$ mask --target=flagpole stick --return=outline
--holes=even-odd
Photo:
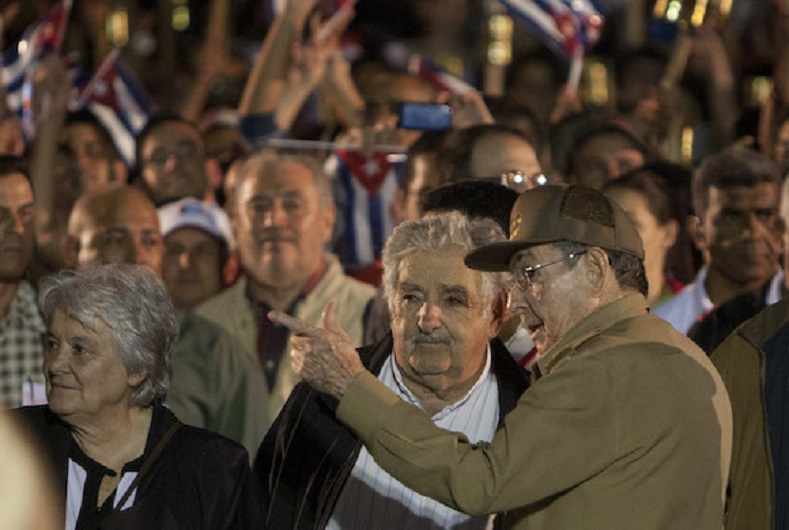
[[[567,84],[568,89],[572,90],[573,92],[577,93],[580,83],[584,60],[584,47],[582,43],[578,42],[575,46],[573,53]]]
[[[404,156],[405,150],[402,146],[380,144],[374,145],[369,148],[361,146],[328,141],[320,141],[300,140],[281,138],[274,138],[264,141],[263,147],[302,149],[328,150],[365,151],[370,150],[374,152],[386,152],[397,156],[401,155]]]

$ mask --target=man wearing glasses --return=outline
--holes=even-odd
[[[162,114],[151,119],[139,134],[136,147],[136,158],[143,188],[157,207],[188,197],[213,201],[212,193],[221,181],[221,171],[216,160],[206,158],[204,141],[194,124],[177,116]]]
[[[717,529],[721,528],[732,435],[730,403],[719,377],[704,353],[662,320],[647,313],[642,241],[623,211],[598,191],[578,186],[546,185],[522,193],[512,210],[510,241],[482,247],[466,256],[466,265],[483,271],[510,271],[518,280],[510,303],[522,316],[538,347],[540,376],[522,396],[491,443],[472,444],[464,436],[436,428],[423,413],[404,404],[361,367],[354,349],[341,345],[343,333],[335,327],[317,329],[281,314],[274,317],[303,337],[291,356],[295,370],[311,385],[338,398],[337,417],[358,435],[378,464],[410,488],[468,514],[509,511],[510,528],[539,529],[659,529],[670,528]]]

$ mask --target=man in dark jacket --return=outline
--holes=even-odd
[[[471,439],[488,442],[528,385],[527,378],[496,337],[504,310],[505,299],[501,274],[473,271],[463,265],[464,254],[478,246],[503,239],[503,232],[490,220],[470,220],[457,212],[432,216],[398,226],[384,251],[384,288],[391,312],[392,333],[375,346],[359,351],[366,367],[405,401],[426,411],[437,425],[463,432]],[[333,399],[303,384],[297,386],[258,451],[254,472],[262,483],[268,528],[487,528],[490,518],[464,515],[409,490],[377,466],[356,436],[336,420]],[[332,307],[326,309],[326,326],[334,326]]]

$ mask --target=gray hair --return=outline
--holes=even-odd
[[[178,335],[178,326],[173,305],[162,281],[148,267],[128,264],[112,264],[92,267],[77,271],[63,271],[42,281],[39,297],[39,304],[47,326],[51,326],[54,313],[58,308],[90,330],[94,329],[94,321],[97,317],[112,330],[114,346],[130,375],[146,371],[147,377],[133,392],[132,398],[135,405],[148,406],[155,400],[164,400],[170,383],[172,349]]]
[[[333,203],[331,181],[323,166],[322,158],[316,153],[301,149],[265,147],[252,154],[244,161],[239,170],[239,177],[237,188],[241,187],[242,183],[262,166],[287,162],[295,163],[306,167],[313,176],[313,181],[318,192],[319,199],[324,206]]]
[[[396,227],[387,242],[382,254],[383,268],[383,288],[391,311],[393,311],[398,278],[399,265],[403,258],[416,252],[424,252],[439,253],[444,250],[455,247],[471,251],[481,246],[506,240],[504,233],[496,222],[487,218],[477,218],[471,219],[456,211],[442,213],[430,214],[418,220],[403,222]],[[482,278],[482,292],[487,302],[492,302],[496,296],[507,288],[508,273],[479,272]]]

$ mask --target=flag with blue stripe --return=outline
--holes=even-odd
[[[337,178],[345,197],[344,220],[344,232],[341,236],[340,256],[344,265],[351,268],[364,267],[371,265],[380,258],[384,245],[394,226],[392,210],[398,180],[398,174],[402,167],[402,162],[391,160],[390,153],[377,151],[367,155],[361,151],[339,150],[337,154]]]
[[[38,20],[25,31],[20,40],[2,53],[2,71],[0,77],[6,92],[6,103],[10,110],[21,117],[26,135],[31,139],[33,132],[33,119],[31,106],[32,94],[31,77],[36,68],[47,55],[59,53],[64,39],[71,6],[71,1],[64,1],[53,6]]]
[[[500,0],[508,10],[526,21],[539,35],[544,42],[561,56],[568,60],[572,58],[579,47],[587,48],[596,43],[600,36],[604,19],[604,13],[593,0]]]
[[[123,160],[130,166],[134,165],[136,135],[145,125],[153,110],[153,105],[149,96],[129,71],[123,65],[119,55],[119,49],[110,52],[90,80],[80,92],[74,106],[78,109],[86,108],[98,118],[111,133]]]

